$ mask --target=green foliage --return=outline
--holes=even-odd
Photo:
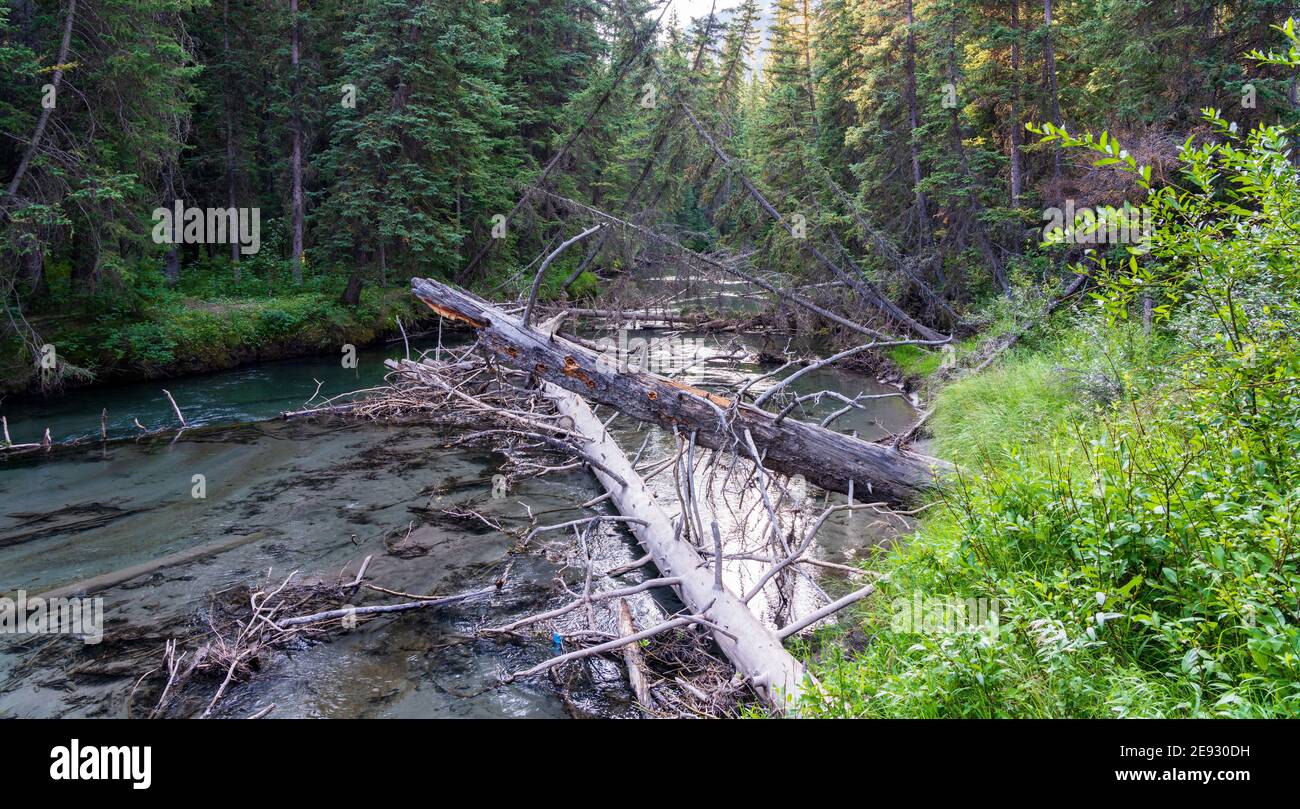
[[[594,298],[597,294],[599,290],[599,279],[595,274],[588,270],[584,270],[569,287],[569,295],[575,299],[580,299]]]
[[[361,4],[354,28],[347,33],[341,59],[342,74],[357,88],[356,108],[339,105],[331,117],[331,146],[319,158],[329,189],[318,217],[330,247],[344,255],[359,257],[377,244],[385,247],[390,261],[412,272],[450,273],[462,265],[462,247],[469,235],[485,236],[493,215],[510,210],[514,194],[508,183],[515,165],[505,139],[516,109],[508,104],[502,78],[509,54],[505,21],[484,4],[410,4],[401,0],[370,0]]]
[[[1114,405],[1078,405],[1056,363],[1069,351],[1063,347],[1049,355],[1024,353],[1001,368],[943,391],[934,428],[940,446],[963,465],[962,476],[905,546],[874,563],[885,575],[874,609],[859,618],[872,639],[864,652],[849,657],[832,646],[815,671],[831,697],[830,705],[810,703],[812,712],[872,716],[1242,716],[1300,714],[1300,642],[1294,594],[1300,583],[1296,561],[1294,516],[1300,506],[1300,463],[1294,459],[1297,436],[1289,425],[1291,451],[1275,472],[1245,433],[1227,426],[1221,404],[1195,393],[1138,390]],[[931,597],[987,598],[1001,608],[997,636],[895,630],[894,610],[918,593]],[[1164,365],[1159,344],[1147,356],[1130,358],[1123,370],[1127,378],[1146,378]],[[1292,409],[1282,422],[1294,425],[1300,411]]]
[[[279,295],[193,297],[193,289],[174,291],[159,287],[142,293],[135,308],[85,309],[85,315],[46,323],[49,339],[69,361],[94,371],[98,377],[150,378],[227,368],[248,361],[335,350],[342,343],[366,344],[394,330],[397,315],[408,325],[423,316],[407,291],[400,289],[364,289],[359,307],[345,307],[338,302],[338,290],[288,292]]]
[[[1045,428],[1058,420],[1074,406],[1072,392],[1052,359],[1033,355],[1018,362],[999,365],[978,375],[958,381],[943,391],[934,419],[938,454],[959,463],[991,457],[1037,441]]]
[[[1098,307],[1051,341],[942,392],[933,426],[940,446],[963,470],[904,550],[880,561],[882,604],[902,604],[915,593],[989,599],[1001,606],[997,634],[956,633],[898,625],[884,605],[862,618],[873,640],[859,656],[830,653],[817,670],[831,700],[809,702],[812,713],[925,716],[1300,716],[1300,529],[1300,345],[1300,253],[1292,234],[1300,186],[1282,128],[1262,126],[1243,133],[1211,109],[1204,116],[1216,139],[1183,145],[1178,178],[1157,187],[1147,170],[1107,134],[1078,136],[1045,124],[1045,139],[1098,154],[1097,163],[1133,175],[1155,213],[1149,248],[1135,246],[1118,266],[1094,255]],[[1143,298],[1153,299],[1166,336],[1147,337],[1127,320]]]
[[[904,375],[911,377],[926,377],[938,370],[943,362],[942,354],[936,351],[932,351],[913,345],[905,345],[891,348],[886,350],[886,354],[895,365],[901,370]]]

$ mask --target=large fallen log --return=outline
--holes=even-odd
[[[555,403],[559,412],[572,420],[574,430],[589,439],[580,446],[581,453],[621,514],[637,520],[627,526],[664,576],[679,579],[674,588],[690,611],[711,623],[713,635],[720,648],[774,712],[785,713],[797,704],[805,674],[802,666],[783,647],[776,633],[764,625],[732,591],[716,583],[714,573],[691,544],[677,536],[670,518],[621,449],[582,398],[555,385],[542,383],[543,393]]]
[[[482,345],[505,365],[531,372],[538,378],[614,408],[631,417],[667,428],[696,433],[697,443],[710,448],[747,452],[737,439],[749,431],[767,466],[786,474],[798,474],[819,487],[842,493],[869,493],[872,498],[893,503],[908,503],[935,484],[936,474],[948,468],[943,462],[923,455],[876,445],[824,428],[785,418],[648,372],[618,368],[619,363],[557,336],[552,337],[521,325],[520,321],[478,297],[433,280],[412,278],[413,292],[440,316],[468,325],[478,332]]]

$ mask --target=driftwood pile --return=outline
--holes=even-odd
[[[826,594],[809,571],[833,566],[858,577],[866,573],[813,558],[817,534],[835,513],[865,509],[905,522],[898,509],[922,497],[946,466],[931,458],[866,442],[793,417],[794,408],[810,397],[791,394],[789,384],[804,373],[796,370],[752,395],[753,379],[733,391],[705,391],[666,377],[617,367],[578,340],[558,333],[565,313],[537,326],[520,316],[438,283],[416,278],[415,293],[441,317],[472,327],[477,339],[468,346],[389,361],[388,385],[285,416],[340,414],[379,420],[416,419],[455,428],[454,445],[486,442],[509,459],[501,471],[513,483],[523,477],[587,468],[606,491],[581,506],[589,516],[554,525],[531,524],[514,533],[522,549],[541,533],[568,532],[585,555],[583,588],[562,606],[503,624],[480,626],[479,636],[503,638],[561,634],[571,650],[524,669],[502,674],[501,684],[558,672],[576,662],[605,654],[625,664],[632,690],[647,716],[714,713],[746,689],[776,714],[795,713],[813,682],[783,643],[875,591],[870,581],[838,600]],[[300,584],[290,577],[249,589],[247,600],[210,619],[203,644],[183,650],[169,643],[158,666],[145,677],[158,695],[150,715],[211,715],[232,684],[252,675],[263,652],[377,617],[488,596],[506,586],[505,575],[492,588],[464,593],[412,596],[364,583],[364,567],[349,584]],[[646,554],[632,566],[597,573],[587,548],[590,530],[613,523],[626,527]],[[609,423],[623,416],[672,434],[677,448],[673,457],[641,462],[651,436],[631,458],[609,435]],[[685,608],[649,627],[636,627],[627,599],[658,589],[673,590]],[[823,604],[796,616],[787,601],[795,581],[817,594]],[[347,597],[361,587],[401,598],[397,603],[351,608]],[[817,505],[801,494],[810,484],[849,495],[846,501]],[[675,498],[656,496],[645,482],[662,472],[673,475]],[[657,573],[635,585],[620,586],[613,577],[650,564]],[[727,581],[723,571],[739,562],[761,571],[738,585]],[[756,599],[780,603],[776,618],[751,611]],[[684,676],[666,660],[694,660],[698,667]],[[200,711],[193,703],[193,688],[202,684],[207,701]],[[607,420],[600,420],[587,401],[614,408]],[[715,502],[715,478],[730,492],[725,503]],[[826,364],[864,352],[866,345],[827,358]],[[862,405],[860,400],[822,391],[845,402],[844,411]],[[738,526],[744,537],[739,545],[722,537]],[[719,518],[747,504],[748,510],[740,520]],[[501,528],[480,514],[461,514]]]
[[[563,315],[537,327],[528,322],[530,304],[519,318],[459,290],[417,278],[415,293],[440,316],[471,326],[479,339],[467,348],[390,362],[390,386],[379,395],[343,407],[357,416],[390,419],[417,415],[464,429],[456,444],[487,441],[507,452],[512,477],[587,467],[607,492],[583,505],[592,516],[556,525],[534,525],[522,539],[524,545],[539,533],[566,529],[584,549],[588,530],[602,521],[625,525],[647,554],[638,564],[653,564],[659,575],[630,587],[598,588],[589,563],[583,590],[564,606],[480,632],[500,637],[553,626],[556,619],[576,613],[588,615],[588,628],[565,637],[581,647],[503,677],[503,682],[534,677],[583,658],[613,653],[627,664],[631,686],[645,710],[654,712],[658,699],[640,649],[642,640],[678,635],[688,627],[705,631],[736,669],[731,684],[748,686],[774,713],[795,712],[809,681],[802,665],[784,650],[782,642],[873,592],[870,584],[836,600],[825,595],[808,574],[808,567],[827,564],[811,558],[817,533],[834,513],[861,508],[888,514],[889,507],[914,501],[933,485],[941,463],[923,456],[882,447],[791,418],[793,399],[778,382],[749,404],[743,389],[732,399],[651,374],[612,367],[578,341],[557,335]],[[764,522],[757,536],[740,551],[723,545],[718,504],[709,502],[704,478],[724,475],[761,510]],[[639,466],[642,450],[630,459],[608,433],[609,423],[623,415],[672,431],[679,447],[674,458]],[[766,590],[786,591],[791,577],[810,582],[826,603],[808,614],[788,617],[778,629],[751,613],[749,603]],[[638,630],[630,621],[626,598],[658,588],[672,588],[686,609],[654,626]],[[849,501],[815,510],[790,490],[790,474],[850,495]],[[723,568],[738,559],[766,566],[744,592],[736,592],[724,581]],[[644,481],[670,468],[676,482],[677,502],[661,502]],[[616,614],[620,635],[599,632],[593,611],[600,606]],[[615,406],[614,417],[602,423],[584,399]],[[756,406],[770,401],[783,405],[775,414]],[[874,502],[853,502],[855,488]],[[613,515],[596,508],[606,501],[618,511]]]

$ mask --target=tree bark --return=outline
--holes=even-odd
[[[184,224],[183,219],[179,219],[173,223],[172,240],[169,244],[165,254],[164,269],[164,276],[167,287],[174,287],[179,283],[180,267],[180,248],[178,237],[183,232]],[[176,187],[177,168],[175,158],[169,158],[164,169],[164,207],[170,210],[174,209],[176,201],[178,197]]]
[[[643,524],[629,523],[628,527],[664,577],[680,577],[680,583],[674,588],[691,613],[700,615],[724,631],[712,631],[715,640],[726,655],[772,709],[783,714],[797,705],[805,674],[802,666],[783,647],[775,632],[763,625],[728,587],[717,588],[713,572],[690,543],[679,539],[669,516],[604,427],[581,398],[553,384],[543,383],[543,392],[589,441],[580,447],[583,454],[623,479],[626,485],[593,464],[592,470],[622,515],[636,518]],[[545,344],[547,337],[529,329],[526,334]]]
[[[292,239],[291,266],[293,283],[299,286],[302,282],[303,227],[304,211],[304,201],[302,183],[302,123],[300,109],[300,78],[299,74],[300,52],[300,30],[298,14],[298,0],[290,0],[291,24],[291,61],[292,79],[291,83],[293,111],[291,124],[292,134],[291,176]]]
[[[24,274],[29,286],[29,295],[33,298],[43,298],[49,295],[49,289],[44,273],[44,253],[42,244],[36,233],[32,231],[25,231],[20,238],[20,243],[26,244],[28,251],[23,258],[25,265]]]
[[[1018,208],[1023,190],[1022,146],[1024,125],[1021,119],[1022,86],[1020,38],[1019,7],[1020,0],[1011,0],[1011,27],[1012,31],[1011,54],[1011,66],[1013,77],[1013,94],[1010,133],[1010,185],[1011,205]]]
[[[919,122],[915,60],[916,49],[914,31],[915,21],[913,0],[906,0],[906,15],[905,64],[906,84],[905,89],[909,120],[908,139],[918,230],[918,245],[924,250],[930,239],[928,204],[927,199],[921,187],[922,177],[919,149],[916,139]]]
[[[363,285],[363,281],[358,270],[354,270],[349,277],[348,281],[340,299],[340,304],[351,307],[356,307],[360,301],[360,295]]]
[[[46,128],[54,107],[43,107],[32,136],[7,189],[7,197],[11,198],[15,197],[22,180],[40,146]],[[63,66],[67,61],[76,9],[76,0],[69,0],[60,48],[57,58],[56,65],[50,82],[54,88],[55,106],[58,102],[58,95],[63,75]]]
[[[1052,124],[1060,128],[1061,124],[1058,84],[1052,30],[1052,0],[1044,0],[1044,70],[1049,99]],[[1053,142],[1053,185],[1057,194],[1060,190],[1061,172],[1061,156],[1059,144]]]
[[[979,190],[970,170],[962,133],[959,104],[954,104],[950,110],[950,134],[952,147],[963,177],[971,194],[967,204],[973,238],[990,271],[995,282],[1004,295],[1010,296],[1011,289],[1003,267],[989,238],[981,217],[983,207],[979,199]],[[948,59],[949,79],[955,89],[958,85],[959,73],[957,54],[957,33],[958,17],[954,14],[950,19]]]
[[[226,78],[224,111],[225,115],[225,169],[227,189],[227,204],[230,209],[237,209],[235,166],[235,157],[236,153],[233,129],[233,73],[230,62],[229,9],[229,0],[223,2],[223,47],[224,71]],[[240,255],[240,246],[237,239],[230,239],[230,257],[235,284],[241,281],[241,273],[239,265]]]
[[[654,701],[650,687],[643,655],[638,644],[628,644],[623,650],[624,661],[628,670],[629,682],[639,704],[647,710],[654,710]],[[621,597],[617,602],[619,635],[627,637],[636,634],[638,630],[626,599]]]
[[[699,444],[714,449],[732,449],[736,436],[749,429],[768,466],[782,473],[803,475],[807,481],[828,490],[847,493],[852,485],[860,498],[865,491],[874,499],[894,503],[911,503],[936,483],[936,474],[948,467],[942,461],[906,451],[898,451],[788,418],[781,419],[761,409],[643,371],[618,369],[617,364],[568,340],[542,334],[476,296],[429,279],[412,279],[413,292],[438,315],[471,326],[478,334],[484,347],[501,363],[531,372],[538,378],[617,409],[631,417],[669,429],[675,427],[696,432]],[[730,422],[725,429],[721,423],[724,413]]]

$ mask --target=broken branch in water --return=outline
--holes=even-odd
[[[450,596],[387,605],[379,605],[360,607],[345,607],[282,620],[275,623],[279,628],[284,629],[341,619],[361,616],[396,613],[442,606],[488,595],[497,592],[496,585]]]
[[[647,580],[634,586],[596,593],[589,593],[578,599],[556,609],[523,618],[499,627],[485,629],[480,631],[487,634],[506,634],[515,632],[526,626],[560,617],[589,604],[616,598],[622,598],[656,588],[678,586],[682,580],[677,577],[666,577]]]
[[[528,544],[536,534],[556,530],[583,525],[598,521],[622,522],[642,525],[646,524],[644,520],[632,517],[617,515],[598,515],[591,517],[583,518],[563,523],[532,528],[525,537],[523,544]]]
[[[295,581],[297,570],[277,583],[271,581],[269,570],[265,584],[249,588],[246,596],[241,596],[242,587],[228,593],[225,601],[213,604],[206,613],[207,632],[187,641],[193,647],[182,651],[179,640],[169,640],[164,647],[162,663],[141,676],[132,689],[132,695],[152,678],[161,680],[161,689],[149,716],[197,715],[202,719],[213,715],[232,684],[249,678],[258,667],[257,660],[267,651],[284,646],[298,638],[317,637],[326,630],[355,626],[357,619],[372,619],[385,615],[432,609],[493,595],[503,587],[508,573],[487,587],[446,596],[412,597],[416,600],[384,605],[346,606],[293,615],[310,604],[344,604],[353,597],[357,586],[385,593],[396,593],[363,582],[368,563],[364,561],[356,577],[345,583],[341,572],[338,583]],[[195,676],[201,674],[215,674],[221,679],[215,691],[207,695]]]
[[[602,222],[565,241],[547,256],[540,266],[535,276],[522,318],[523,326],[528,327],[531,320],[531,314],[537,298],[541,283],[546,271],[554,260],[569,247],[601,229],[605,226]]]
[[[503,682],[509,683],[518,679],[530,677],[549,670],[564,663],[619,649],[628,644],[632,644],[670,630],[687,626],[698,621],[693,615],[670,620],[645,630],[600,644],[557,656],[525,670],[517,671],[503,678]]]
[[[779,637],[783,640],[799,632],[874,593],[877,585],[872,584],[851,593],[834,602],[830,603],[801,619],[797,622],[786,626],[779,632]]]
[[[168,390],[164,389],[162,391],[166,396],[173,408],[175,413],[183,428],[188,426],[188,425],[180,409],[172,395]]]

